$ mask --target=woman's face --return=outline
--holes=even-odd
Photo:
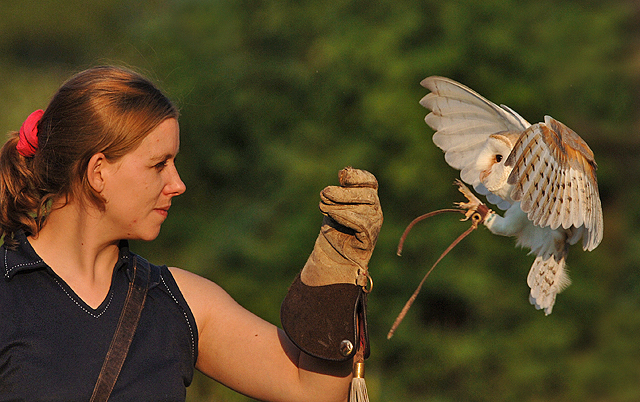
[[[104,217],[105,230],[112,230],[115,238],[152,240],[157,237],[161,225],[166,218],[173,197],[182,194],[186,189],[175,167],[175,158],[179,149],[179,127],[176,119],[168,118],[148,134],[136,149],[114,163],[105,162],[104,179],[104,187],[100,194],[106,199]]]

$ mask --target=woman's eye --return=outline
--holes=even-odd
[[[167,163],[167,161],[164,161],[160,162],[155,165],[154,164],[154,168],[160,171],[164,169],[166,167]]]

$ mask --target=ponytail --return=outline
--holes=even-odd
[[[4,236],[4,242],[9,247],[15,247],[14,233],[21,228],[30,233],[37,233],[44,214],[41,207],[41,197],[36,188],[34,175],[31,168],[33,160],[20,155],[16,147],[19,141],[19,132],[11,132],[8,140],[0,150],[0,236]]]

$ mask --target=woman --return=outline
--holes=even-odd
[[[0,400],[40,400],[87,401],[91,395],[122,311],[129,283],[135,275],[127,239],[153,240],[157,236],[174,197],[186,191],[174,164],[179,148],[178,110],[149,80],[127,69],[107,66],[93,68],[75,75],[58,90],[46,110],[32,113],[18,132],[13,133],[0,152],[0,235],[4,236],[2,272],[5,280],[0,282]],[[194,367],[229,387],[257,399],[271,401],[346,401],[351,374],[351,360],[340,362],[318,359],[300,351],[282,331],[242,308],[219,286],[186,270],[153,266],[147,297],[126,359],[109,400],[184,400]],[[375,190],[368,189],[366,207],[374,207],[374,215],[364,218],[377,220],[368,249],[357,267],[367,264],[382,220]],[[333,204],[350,203],[357,206],[350,189],[344,190]]]

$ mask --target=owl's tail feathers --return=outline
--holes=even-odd
[[[570,280],[565,268],[565,264],[566,250],[557,254],[545,255],[538,255],[535,260],[528,275],[527,283],[531,289],[529,301],[538,309],[544,309],[545,315],[551,314],[556,298],[557,294],[570,285]]]

